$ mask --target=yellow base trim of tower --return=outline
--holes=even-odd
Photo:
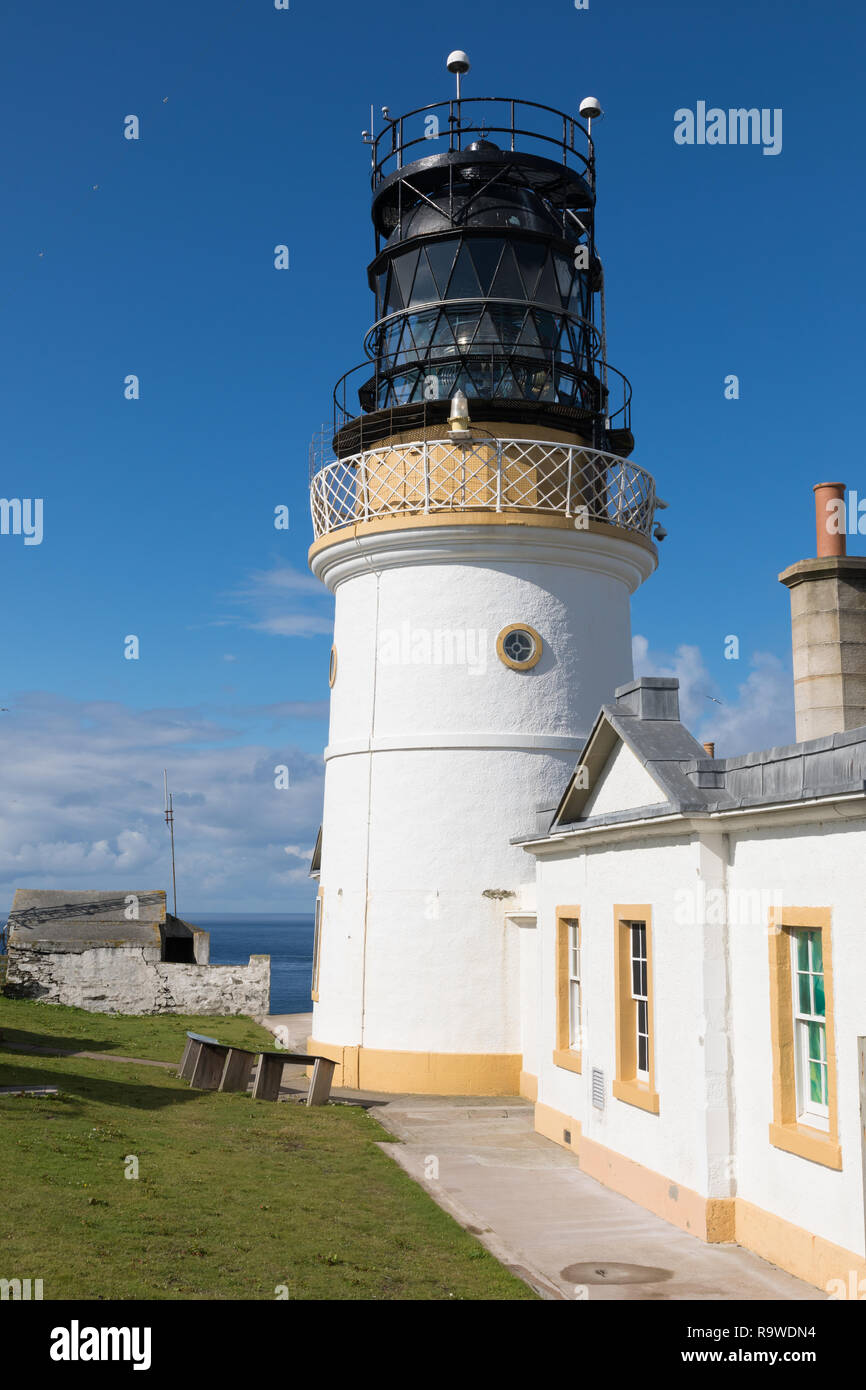
[[[307,1052],[328,1057],[336,1063],[333,1085],[344,1088],[395,1093],[490,1096],[519,1094],[522,1060],[522,1054],[477,1054],[393,1051],[330,1044],[309,1038]]]

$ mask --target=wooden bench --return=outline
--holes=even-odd
[[[256,1054],[251,1051],[220,1043],[217,1039],[188,1032],[186,1046],[178,1074],[187,1079],[193,1089],[217,1089],[225,1092],[247,1090]]]
[[[286,1052],[256,1052],[220,1043],[217,1039],[189,1032],[178,1074],[194,1089],[215,1089],[226,1092],[246,1091],[257,1055],[258,1061],[253,1082],[252,1099],[277,1101],[285,1065],[313,1066],[313,1073],[306,1102],[307,1106],[324,1105],[329,1098],[335,1064],[332,1060],[319,1056]]]
[[[324,1105],[329,1098],[335,1065],[334,1061],[320,1056],[281,1051],[261,1053],[252,1092],[253,1098],[274,1101],[278,1097],[284,1066],[289,1065],[313,1066],[313,1071],[306,1102],[308,1106]]]
[[[179,1076],[190,1081],[203,1044],[217,1044],[217,1039],[197,1034],[188,1030],[186,1043],[179,1070]]]

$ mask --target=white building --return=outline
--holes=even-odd
[[[523,841],[536,863],[535,916],[526,911],[523,1008],[526,1021],[523,1092],[536,1100],[536,1129],[578,1154],[582,1170],[704,1240],[735,1240],[819,1287],[864,1276],[863,1080],[866,1057],[866,952],[862,935],[866,887],[866,727],[730,760],[711,758],[678,721],[676,681],[643,679],[617,690],[615,704],[603,707],[571,782],[545,832]]]
[[[368,273],[378,308],[358,389],[361,414],[342,407],[314,472],[312,569],[336,595],[313,990],[313,1034],[308,1047],[337,1061],[336,1085],[395,1092],[529,1096],[539,1132],[574,1152],[585,1171],[706,1241],[736,1240],[813,1283],[864,1277],[863,1076],[866,1041],[866,567],[819,527],[819,557],[785,572],[792,600],[799,744],[733,759],[716,759],[679,723],[676,681],[631,678],[629,598],[657,564],[654,480],[632,462],[628,401],[616,412],[594,306],[603,283],[594,234],[594,151],[578,152],[575,122],[559,114],[557,158],[519,153],[527,113],[484,116],[491,137],[462,145],[459,101],[445,148],[417,148],[408,116],[373,143],[375,256]]]

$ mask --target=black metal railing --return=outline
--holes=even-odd
[[[405,350],[358,364],[339,379],[333,392],[333,429],[335,433],[360,414],[427,401],[446,401],[458,389],[463,389],[471,404],[474,399],[496,401],[507,400],[564,405],[590,416],[604,416],[606,429],[631,428],[631,384],[622,372],[597,357],[587,370],[586,360],[564,349],[507,345],[500,342],[476,342],[464,348],[445,346],[417,355]]]
[[[371,140],[373,188],[408,164],[421,157],[423,147],[430,154],[436,141],[445,140],[449,154],[462,150],[466,136],[496,141],[496,137],[506,137],[509,152],[539,153],[551,159],[555,150],[557,160],[577,173],[594,188],[594,147],[589,131],[581,122],[568,114],[540,103],[513,98],[470,97],[434,103],[386,120],[385,128]],[[532,113],[525,120],[535,119],[537,126],[523,125],[523,111]]]

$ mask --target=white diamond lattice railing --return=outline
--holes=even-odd
[[[553,513],[574,519],[576,527],[587,521],[600,521],[650,537],[657,503],[653,476],[624,458],[587,447],[532,440],[488,439],[457,443],[447,439],[388,444],[329,463],[314,473],[311,483],[311,504],[314,532],[317,539],[348,525],[395,515],[472,511]]]

